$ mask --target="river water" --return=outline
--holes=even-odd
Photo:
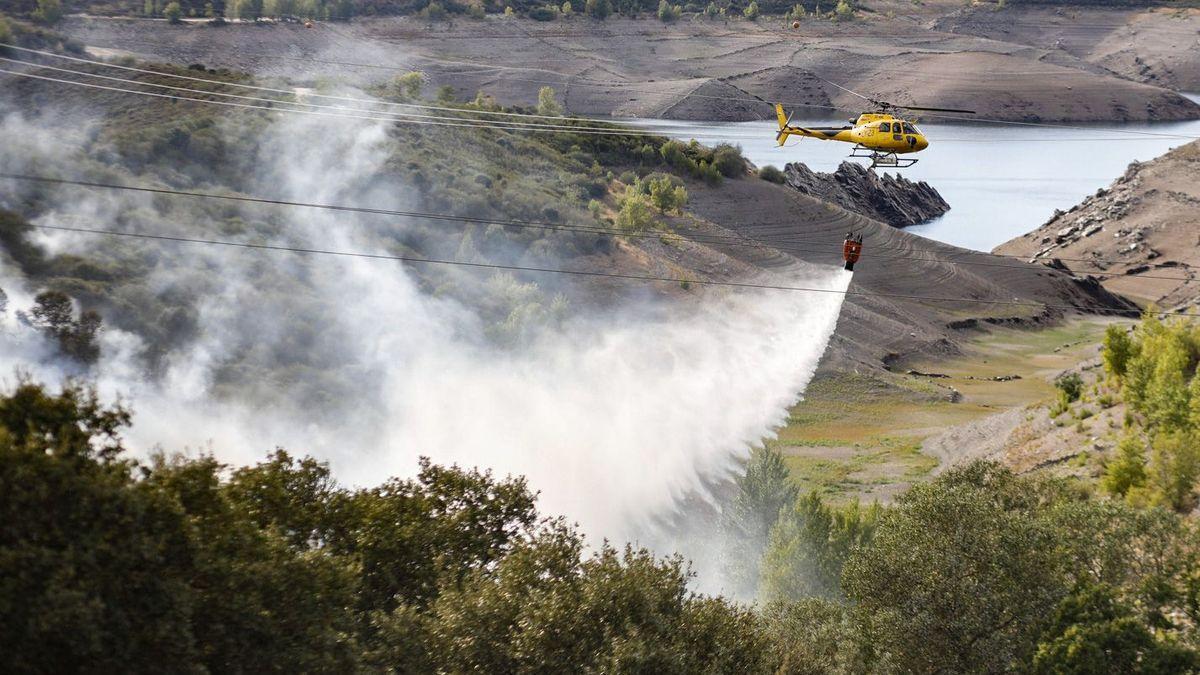
[[[1037,227],[1050,218],[1056,209],[1067,209],[1123,174],[1130,162],[1150,160],[1200,135],[1199,121],[1127,124],[1073,125],[1069,128],[967,123],[918,123],[930,141],[930,147],[915,156],[921,160],[914,166],[897,172],[910,179],[926,181],[939,191],[952,208],[948,213],[932,222],[908,228],[910,232],[958,246],[985,251]],[[711,123],[637,119],[636,124],[682,140],[694,137],[711,146],[723,138],[742,147],[743,153],[758,166],[771,165],[781,168],[788,162],[803,162],[816,171],[834,171],[842,161],[866,162],[862,159],[846,160],[851,145],[814,139],[790,140],[786,148],[775,146],[775,122]],[[827,119],[792,119],[796,125],[844,125],[846,121]],[[1200,94],[1188,96],[1200,103]]]

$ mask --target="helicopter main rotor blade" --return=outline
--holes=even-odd
[[[976,111],[963,109],[940,108],[936,107],[924,107],[904,105],[894,105],[893,107],[916,111],[946,112],[949,113],[976,114]]]

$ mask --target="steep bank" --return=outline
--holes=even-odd
[[[1200,284],[1195,277],[1200,261],[1200,141],[1194,141],[1147,163],[1132,163],[1124,175],[1068,211],[1058,213],[1040,228],[995,248],[996,253],[1025,256],[1039,262],[1083,274],[1096,274],[1107,289],[1171,308],[1200,302]]]
[[[1023,44],[934,30],[905,18],[890,20],[864,13],[862,20],[846,25],[806,20],[797,30],[782,30],[775,21],[710,20],[698,15],[674,24],[612,17],[602,23],[583,17],[540,22],[491,16],[481,21],[432,22],[417,18],[377,17],[345,23],[319,23],[312,29],[294,25],[169,26],[162,22],[71,18],[62,30],[92,48],[176,63],[194,63],[314,81],[332,77],[362,85],[383,83],[399,72],[418,69],[427,75],[429,92],[446,85],[461,99],[470,99],[483,90],[504,105],[531,105],[542,86],[555,86],[571,113],[595,116],[738,120],[770,118],[769,100],[816,107],[804,114],[839,117],[861,111],[862,99],[838,87],[849,87],[874,98],[977,110],[981,118],[1028,121],[1134,121],[1200,118],[1200,107],[1168,89],[1116,77],[1076,59],[1059,63]]]
[[[993,5],[981,5],[958,10],[934,22],[934,30],[975,36],[1026,45],[1037,50],[1035,58],[1116,75],[1131,80],[1189,92],[1200,92],[1200,8],[1174,7],[1147,8],[1010,6],[997,11]]]
[[[786,184],[802,193],[836,204],[846,209],[897,227],[905,227],[926,222],[947,212],[951,207],[933,187],[924,181],[914,182],[899,175],[879,174],[859,163],[843,162],[834,173],[814,172],[802,163],[789,163],[785,168]]]

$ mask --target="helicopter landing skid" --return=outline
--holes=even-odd
[[[850,157],[855,158],[867,158],[871,160],[870,168],[882,167],[893,168],[907,168],[917,163],[918,158],[901,158],[894,152],[882,152],[860,145],[856,145],[853,149]]]

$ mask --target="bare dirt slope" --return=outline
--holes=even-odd
[[[965,250],[916,236],[781,186],[755,179],[728,181],[719,189],[690,188],[689,210],[712,223],[772,246],[755,254],[754,249],[727,250],[732,256],[761,256],[754,264],[768,269],[792,258],[829,264],[840,263],[840,244],[847,231],[864,234],[865,252],[856,269],[851,291],[825,361],[824,370],[873,369],[902,357],[955,355],[972,328],[989,325],[1034,325],[1051,322],[1075,310],[1092,311],[1133,305],[1108,293],[1099,285],[1047,267]]]
[[[1091,7],[1040,7],[1020,6],[996,10],[994,5],[987,4],[955,12],[934,22],[933,27],[940,31],[967,34],[1031,46],[1044,52],[1037,60],[1070,64],[1075,59],[1128,79],[1164,86],[1181,91],[1200,92],[1200,9],[1178,8],[1119,9]]]
[[[1200,142],[1194,141],[1147,163],[1133,163],[1122,177],[1069,211],[1058,215],[1038,229],[997,247],[996,252],[1024,256],[1085,274],[1098,274],[1106,288],[1169,308],[1200,302],[1200,282],[1195,278],[1200,261]]]
[[[930,29],[920,21],[864,13],[862,20],[844,24],[808,20],[797,30],[781,27],[775,19],[755,22],[688,17],[677,24],[614,18],[602,23],[581,16],[547,23],[495,17],[432,24],[417,18],[372,18],[345,24],[318,24],[313,30],[295,25],[170,26],[160,21],[71,18],[62,30],[101,53],[129,53],[152,60],[208,65],[316,80],[353,79],[358,84],[384,81],[399,71],[418,69],[428,74],[431,87],[451,85],[460,97],[472,97],[482,89],[508,105],[530,105],[543,85],[558,88],[570,112],[587,115],[723,120],[763,119],[771,114],[765,101],[784,101],[792,106],[834,106],[811,109],[804,114],[840,117],[860,111],[866,102],[829,81],[892,102],[971,108],[992,119],[1060,121],[1164,120],[1200,118],[1200,106],[1166,89],[1117,77],[1081,59],[1046,59],[1047,50],[991,38]]]

